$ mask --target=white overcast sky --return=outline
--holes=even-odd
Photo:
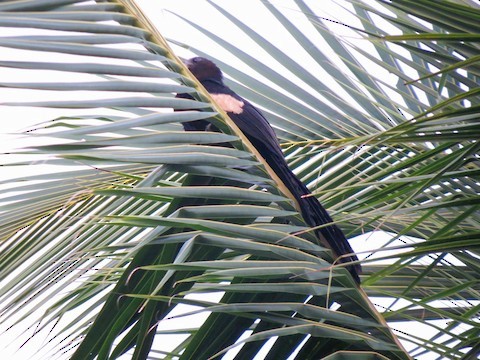
[[[139,3],[164,36],[173,38],[219,54],[226,60],[235,63],[235,59],[204,36],[193,29],[172,13],[178,13],[194,21],[200,25],[222,33],[225,38],[235,42],[238,47],[248,52],[258,54],[258,58],[263,59],[271,66],[281,69],[282,65],[273,60],[248,38],[241,34],[204,0],[138,0]],[[56,109],[0,106],[1,118],[0,152],[5,152],[17,147],[26,145],[30,140],[20,139],[13,133],[54,118],[66,111]],[[288,35],[277,31],[277,27],[272,25],[272,19],[261,4],[261,0],[251,0],[235,1],[224,0],[216,2],[233,12],[250,26],[274,39],[279,46],[290,49],[293,55],[302,61],[308,61],[302,49],[296,45]],[[21,335],[22,327],[7,334],[0,333],[0,353],[2,358],[10,360],[38,359],[39,354],[36,350],[46,340],[46,334],[39,335],[17,352],[19,343],[14,336]],[[55,98],[60,95],[65,99],[75,99],[89,95],[83,92],[74,92],[63,94],[56,92],[46,92],[5,89],[0,89],[0,97],[3,102],[27,100],[32,101]],[[3,82],[28,81],[62,81],[63,74],[5,69],[0,69],[0,76]],[[345,22],[356,27],[359,23],[332,0],[312,0],[307,2],[315,6],[321,5],[324,17]],[[0,60],[32,60],[29,52],[0,48]],[[276,0],[272,2],[281,6],[289,17],[298,21],[303,17],[290,0]],[[54,55],[56,62],[69,57],[51,53],[35,54],[35,61],[50,61]],[[2,35],[26,34],[31,32],[17,29],[2,29]],[[332,24],[339,33],[344,33],[349,40],[355,41],[348,29]],[[0,179],[18,176],[10,170],[0,169]],[[84,80],[86,75],[69,74],[69,81]],[[313,35],[314,31],[310,24],[305,23],[304,31]],[[175,48],[180,56],[190,56],[189,52]],[[329,74],[322,73],[319,68],[319,75],[328,82]],[[376,240],[371,237],[368,248],[375,246]],[[247,72],[250,70],[238,62],[238,67]],[[385,80],[391,79],[391,74],[384,73]],[[12,157],[3,155],[5,161],[12,161]],[[72,110],[72,114],[83,113],[78,110]],[[320,42],[318,46],[328,46]],[[51,76],[60,76],[57,80]],[[86,115],[91,112],[85,109]],[[342,88],[335,91],[343,92]],[[365,47],[370,46],[365,41]],[[1,349],[8,344],[7,349]],[[317,66],[313,62],[310,66]],[[188,322],[194,321],[187,318]]]

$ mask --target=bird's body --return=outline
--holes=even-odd
[[[335,255],[341,257],[338,262],[347,263],[359,261],[342,231],[336,226],[326,210],[289,168],[284,156],[273,128],[259,110],[224,84],[221,71],[214,63],[207,59],[198,57],[186,60],[186,65],[212,96],[216,102],[229,116],[246,136],[252,144],[293,195],[300,209],[299,209],[306,223],[313,228],[316,235],[322,243],[332,249]],[[210,124],[205,120],[183,124],[186,131],[203,131],[209,129]],[[347,265],[348,269],[357,283],[361,282],[359,278],[360,266],[356,263]],[[179,97],[191,97],[187,94],[180,94]]]

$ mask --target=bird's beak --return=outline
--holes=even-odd
[[[190,69],[193,63],[192,63],[191,59],[180,58],[184,64],[188,68]]]
[[[180,60],[181,59],[183,63],[187,66],[189,66],[193,64],[192,59],[193,58],[187,58],[189,59],[183,58],[181,56]]]

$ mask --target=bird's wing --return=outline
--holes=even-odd
[[[272,127],[260,111],[249,102],[241,97],[228,87],[214,82],[207,81],[202,84],[216,101],[235,123],[240,129],[249,139],[256,148],[260,147],[265,148],[283,158],[283,152],[282,152],[276,135]]]

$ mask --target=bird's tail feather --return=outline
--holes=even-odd
[[[308,189],[296,176],[290,169],[282,156],[277,158],[275,162],[270,165],[290,191],[297,201],[303,218],[310,227],[315,228],[315,234],[322,242],[326,242],[335,254],[334,255],[340,257],[338,261],[342,263],[352,263],[347,268],[357,283],[360,283],[359,274],[361,271],[361,266],[357,263],[358,259],[341,229],[333,223],[332,219],[326,210],[318,200],[312,195]],[[331,224],[326,227],[325,224]]]

